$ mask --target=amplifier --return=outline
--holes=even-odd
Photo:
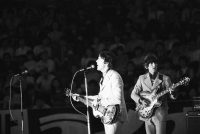
[[[190,111],[188,112],[187,112],[186,116],[186,120],[187,134],[200,134],[200,111]]]

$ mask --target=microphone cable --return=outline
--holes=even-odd
[[[13,76],[12,76],[9,83],[9,88],[10,86],[9,91],[9,112],[12,120],[15,121],[15,118],[14,120],[11,108],[12,96],[12,86]]]
[[[23,134],[23,129],[24,131],[23,127],[24,129],[23,124],[24,124],[23,109],[23,105],[22,94],[22,90],[21,77],[20,80],[20,86],[19,84],[20,88],[20,101],[21,107],[20,105],[21,117],[21,133]],[[9,90],[10,88],[9,101],[9,111],[12,121],[16,122],[15,121],[15,120],[13,116],[11,108],[12,98],[12,83],[14,76],[12,76],[10,80],[9,86],[10,86]]]
[[[74,75],[73,76],[70,89],[70,102],[75,111],[76,111],[81,114],[85,116],[87,120],[87,115],[78,110],[74,105],[72,100],[71,93],[72,95],[73,82],[76,75],[79,71],[76,71]]]

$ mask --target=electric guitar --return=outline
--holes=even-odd
[[[140,104],[136,104],[136,109],[135,109],[139,116],[143,118],[149,118],[151,117],[153,113],[155,108],[161,106],[162,102],[161,103],[158,99],[164,95],[170,92],[174,91],[175,88],[181,85],[188,84],[190,80],[190,78],[186,77],[185,78],[177,83],[172,85],[172,86],[165,90],[157,94],[156,95],[157,90],[154,90],[154,91],[150,93],[148,92],[143,92],[140,94],[142,98],[146,100],[147,103],[148,101],[147,105]]]
[[[115,122],[118,117],[120,113],[120,110],[119,105],[110,105],[106,107],[102,106],[103,105],[97,104],[95,107],[92,102],[95,100],[91,99],[88,99],[88,106],[90,106],[91,107],[93,111],[93,115],[97,118],[101,118],[101,122],[105,124],[111,124]],[[72,96],[72,97],[74,100],[73,96],[76,97],[76,101],[79,101],[86,105],[86,98],[83,96],[82,96],[75,94],[71,93],[69,89],[67,89],[66,92],[66,96]]]

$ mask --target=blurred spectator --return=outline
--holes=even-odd
[[[144,58],[145,51],[143,47],[137,46],[137,48],[136,46],[132,52],[133,54],[132,53],[133,57],[129,59],[132,60],[136,66],[141,66]]]
[[[68,102],[66,102],[64,91],[64,88],[62,86],[60,81],[58,80],[60,79],[54,78],[51,83],[51,103],[53,107],[65,107],[63,106],[67,105]]]
[[[182,48],[182,44],[179,42],[175,42],[177,43],[174,43],[170,52],[169,53],[168,57],[172,59],[173,63],[178,63],[178,59],[182,54],[184,51]]]
[[[9,41],[7,38],[2,40],[1,39],[0,48],[0,58],[3,58],[5,54],[11,55],[9,56],[13,58],[14,56],[14,51],[15,51],[13,47],[14,46],[10,46]]]
[[[36,44],[33,48],[34,56],[35,54],[36,58],[40,58],[39,57],[44,50],[43,45],[41,44]]]
[[[95,51],[95,55],[99,54],[98,53],[106,48],[105,44],[100,40],[100,38],[95,36],[92,40],[92,42],[91,46],[94,50]]]
[[[40,54],[40,58],[38,62],[37,63],[36,70],[39,74],[41,72],[43,68],[47,68],[48,70],[48,72],[54,72],[55,70],[55,63],[53,59],[52,59],[48,56],[48,52],[46,51],[45,51]]]
[[[162,41],[157,42],[154,46],[153,51],[155,51],[155,53],[159,59],[160,63],[161,65],[162,63],[165,59],[166,58],[168,58],[168,52],[166,48],[165,43]]]
[[[138,76],[138,75],[137,71],[136,66],[133,61],[128,61],[126,68],[126,75],[124,75],[124,92],[125,98],[128,102],[129,101],[131,100],[130,95],[130,94],[132,90],[133,83],[135,83]]]
[[[107,22],[106,20],[105,25],[102,26],[102,30],[101,28],[99,32],[100,37],[105,39],[106,40],[111,40],[115,33],[115,29],[112,22],[108,21]]]
[[[199,84],[198,80],[200,77],[197,72],[199,72],[199,66],[198,62],[191,62],[188,66],[188,76],[190,79],[189,85],[187,86],[189,90],[188,93],[190,99],[192,99],[195,95],[197,98],[198,94],[198,88],[200,84]]]
[[[30,49],[31,51],[31,47],[27,45],[25,39],[19,39],[19,45],[16,50],[15,55],[16,56],[26,55],[26,54]]]
[[[52,56],[52,45],[56,45],[58,50],[59,46],[58,48],[57,44],[53,44],[50,38],[44,38],[42,41],[42,45],[41,43],[42,47],[42,52],[41,53],[45,51],[48,52],[48,57],[54,58]]]
[[[178,63],[176,63],[176,75],[175,73],[177,80],[177,81],[183,79],[185,77],[189,77],[189,60],[187,56],[181,56],[179,57],[178,58]],[[182,85],[184,86],[179,86],[177,89],[177,93],[178,99],[188,99],[190,98],[189,93],[191,89],[188,88],[188,86],[186,86]]]
[[[176,72],[174,63],[173,63],[172,59],[166,57],[162,62],[161,66],[162,65],[160,68],[160,72],[164,74],[165,74],[171,78],[172,82],[173,82],[178,79],[176,77]]]
[[[41,42],[41,43],[38,44],[33,47],[33,51],[35,56],[37,57],[35,58],[39,58],[39,57],[45,50],[47,53],[49,58],[50,57],[52,56],[52,45],[55,45],[51,42],[50,38],[46,37],[44,37]]]
[[[4,53],[2,61],[1,68],[2,73],[1,74],[5,77],[7,74],[8,76],[10,72],[17,72],[18,69],[19,71],[19,66],[18,65],[14,60],[9,53]]]
[[[12,88],[11,101],[11,108],[14,109],[19,109],[20,108],[21,100],[20,101],[21,97],[20,90],[19,88]],[[5,92],[5,95],[3,99],[3,109],[8,109],[9,107],[10,93],[10,91],[8,87],[6,88],[4,94]]]
[[[47,68],[43,68],[41,71],[41,75],[37,78],[36,82],[38,90],[39,93],[44,94],[48,96],[51,94],[51,89],[52,91],[51,87],[52,87],[51,85],[52,81],[55,77],[53,74],[49,73]]]
[[[26,91],[26,89],[29,90],[29,86],[32,85],[36,85],[36,81],[37,75],[35,71],[31,70],[29,70],[27,75],[24,75],[23,78],[23,87]]]
[[[35,105],[33,105],[32,109],[48,109],[52,107],[49,105],[50,101],[48,97],[44,95],[40,94],[38,94],[35,101]]]
[[[176,35],[176,34],[172,32],[173,33],[169,33],[168,38],[169,39],[166,39],[164,44],[165,44],[166,51],[171,51],[173,47],[174,44],[180,42],[180,41]]]
[[[188,76],[189,67],[187,66],[189,66],[189,62],[190,62],[188,57],[186,56],[180,56],[178,59],[178,63],[176,63],[178,71],[177,69],[177,77],[180,78],[187,76]]]
[[[58,23],[56,22],[55,21],[52,25],[52,31],[48,33],[48,37],[50,38],[52,42],[56,42],[60,40],[63,35],[62,30],[61,32],[60,27]]]
[[[130,34],[130,39],[128,41],[126,45],[125,52],[130,53],[132,53],[136,47],[144,47],[145,42],[144,41],[141,36],[141,34],[135,31],[132,31],[131,36]]]
[[[115,56],[115,57],[114,61],[113,61],[115,69],[122,75],[122,78],[124,74],[125,76],[126,68],[127,64],[129,59],[128,60],[128,55],[126,54],[124,49],[123,46],[120,46],[116,47],[114,50],[113,48],[113,52]]]
[[[34,104],[35,105],[37,97],[37,89],[36,84],[32,84],[31,83],[27,84],[26,90],[23,94],[25,95],[23,96],[24,102],[24,106],[29,109],[33,108]]]
[[[27,59],[26,60],[24,63],[24,67],[28,69],[30,71],[36,72],[36,64],[37,64],[33,51],[28,51],[26,54]]]
[[[81,59],[81,67],[86,67],[87,66],[89,62],[94,61],[96,60],[94,56],[95,56],[95,54],[93,48],[89,47],[87,48],[86,48],[84,53]]]
[[[114,36],[114,40],[113,45],[112,43],[109,49],[110,51],[114,50],[119,47],[121,47],[124,51],[125,47],[125,44],[122,43],[119,36],[115,35],[117,36]]]

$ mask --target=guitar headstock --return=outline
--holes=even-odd
[[[188,85],[190,81],[190,78],[189,77],[185,77],[179,82],[181,86],[182,85]]]
[[[65,88],[65,95],[69,97],[71,95],[70,90],[69,88]]]

